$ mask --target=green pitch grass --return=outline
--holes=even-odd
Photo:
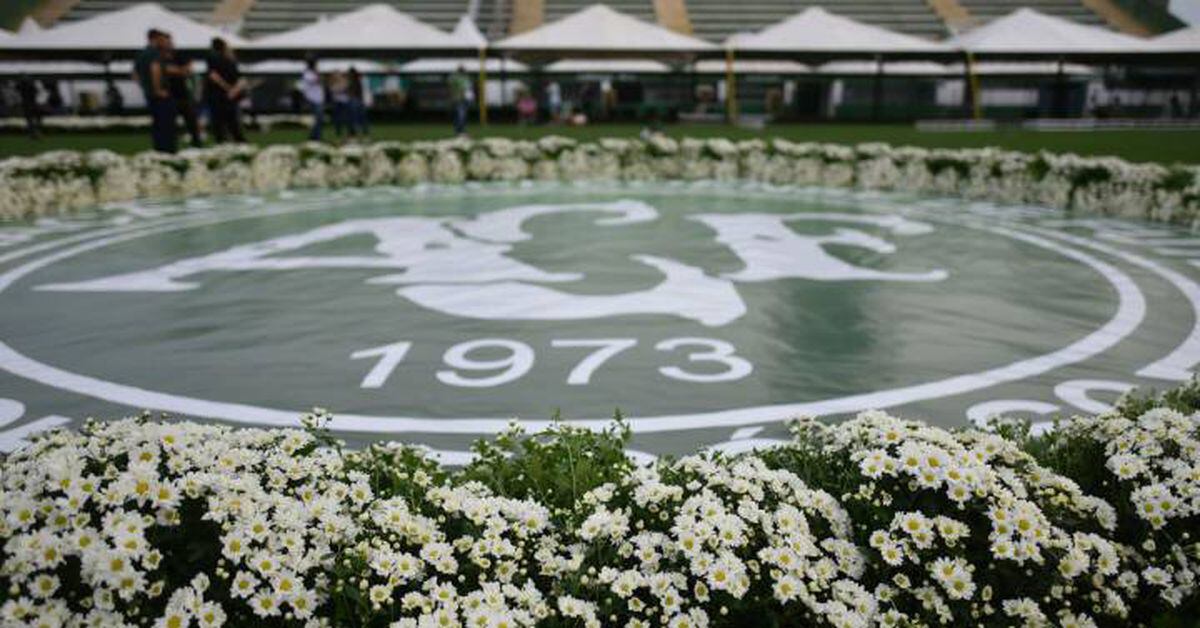
[[[983,132],[920,132],[910,125],[795,124],[775,125],[759,130],[722,125],[679,124],[665,127],[665,133],[677,137],[784,138],[796,141],[813,141],[852,144],[864,142],[884,142],[896,145],[957,148],[994,147],[1027,152],[1046,151],[1096,156],[1117,156],[1134,162],[1200,163],[1200,130],[1150,130],[1042,132],[1015,129]],[[58,149],[86,150],[104,148],[126,153],[149,149],[149,132],[51,132],[40,140],[31,140],[17,133],[0,134],[0,157],[31,154]],[[614,136],[635,137],[642,127],[632,124],[601,124],[583,127],[539,126],[533,127],[495,124],[487,127],[472,126],[468,131],[475,137],[535,138],[548,134],[559,134],[580,139]],[[444,125],[422,124],[379,124],[372,128],[372,140],[423,140],[449,138],[452,132],[448,123]],[[306,137],[306,131],[295,128],[248,133],[250,141],[261,144],[302,142]]]

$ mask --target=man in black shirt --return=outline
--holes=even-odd
[[[176,106],[166,86],[166,77],[162,60],[162,54],[167,34],[156,29],[150,29],[147,34],[148,45],[134,59],[134,78],[141,88],[152,118],[151,132],[154,149],[162,152],[173,153],[177,151]]]
[[[38,89],[36,83],[28,75],[22,75],[17,84],[17,91],[19,95],[22,112],[26,122],[27,130],[31,138],[38,139],[41,135],[41,112],[38,100]]]
[[[213,136],[216,142],[221,143],[230,138],[239,143],[246,141],[242,132],[238,112],[238,104],[246,89],[246,82],[242,77],[232,50],[222,38],[213,38],[211,51],[207,61],[207,70],[204,87],[206,101],[209,108]]]
[[[164,69],[167,79],[167,88],[171,98],[175,101],[176,109],[183,120],[191,141],[191,145],[198,148],[202,145],[196,107],[194,102],[191,79],[192,75],[191,62],[181,58],[175,48],[171,36],[167,34],[163,54]]]

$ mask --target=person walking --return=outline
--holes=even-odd
[[[306,68],[301,77],[299,84],[299,89],[313,117],[312,127],[309,136],[310,141],[321,141],[325,116],[324,108],[325,98],[325,87],[318,72],[316,58],[310,56],[306,62]]]
[[[175,48],[172,37],[168,34],[165,38],[165,45],[163,53],[164,70],[167,76],[167,87],[171,97],[174,101],[178,113],[182,118],[191,141],[191,146],[198,148],[202,145],[197,109],[193,96],[192,79],[192,66],[190,61],[182,59]]]
[[[21,111],[25,121],[28,134],[33,139],[39,139],[42,133],[41,128],[41,110],[38,98],[38,88],[36,82],[27,75],[22,75],[17,84],[17,91],[19,98]]]
[[[350,132],[352,136],[359,136],[366,138],[369,132],[364,83],[362,77],[355,67],[351,65],[348,76],[348,91],[350,111]]]
[[[449,90],[452,109],[454,131],[457,136],[465,135],[468,109],[471,97],[470,90],[470,82],[465,73],[463,66],[459,65],[449,81]]]
[[[240,143],[246,142],[239,118],[239,103],[245,92],[247,84],[242,76],[232,49],[222,38],[213,38],[211,45],[211,49],[207,62],[207,71],[205,83],[205,96],[210,115],[213,138],[218,143],[223,143],[228,139]]]
[[[167,88],[162,57],[165,44],[166,33],[157,29],[150,29],[147,34],[147,46],[136,55],[134,62],[134,78],[141,88],[152,119],[151,134],[154,150],[171,154],[177,151],[176,106]]]

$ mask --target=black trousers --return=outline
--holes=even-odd
[[[209,98],[209,106],[211,122],[211,127],[214,139],[218,143],[223,143],[230,140],[241,143],[246,142],[241,126],[238,108],[236,103],[227,98],[219,97]]]
[[[37,138],[41,136],[42,129],[41,110],[36,104],[31,105],[23,105],[22,110],[25,121],[28,134],[33,138]]]
[[[200,147],[202,144],[197,109],[191,98],[176,98],[176,107],[179,114],[182,118],[193,147]]]
[[[176,121],[177,112],[175,100],[168,98],[151,98],[149,105],[150,112],[152,119],[151,132],[154,149],[161,152],[176,153],[178,143]]]

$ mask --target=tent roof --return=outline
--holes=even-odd
[[[897,53],[945,52],[949,49],[942,44],[916,37],[899,33],[831,13],[819,7],[812,7],[755,33],[740,33],[728,39],[726,44],[740,51],[775,52],[847,53]]]
[[[978,53],[1038,53],[1043,54],[1066,53],[1125,53],[1143,51],[1147,48],[1146,41],[1101,28],[1087,26],[1065,19],[1047,15],[1028,8],[1021,8],[1005,16],[996,19],[984,25],[950,39],[947,43],[962,49]]]
[[[305,71],[306,63],[298,60],[284,60],[276,59],[244,64],[242,69],[244,73],[264,75],[292,75],[298,77]],[[364,74],[375,74],[387,72],[388,66],[377,61],[362,59],[320,59],[318,63],[318,70],[322,73],[338,71],[346,72],[352,67]]]
[[[882,70],[884,76],[942,76],[950,73],[945,64],[927,61],[902,61],[884,63]],[[816,68],[817,74],[850,76],[855,75],[874,75],[880,70],[876,62],[866,61],[850,61],[835,61],[822,64]]]
[[[248,45],[249,49],[292,50],[373,50],[422,49],[458,50],[475,46],[464,45],[463,41],[386,4],[372,4],[329,18],[323,18],[299,28],[263,37]]]
[[[620,73],[627,74],[657,74],[668,73],[671,69],[668,65],[658,61],[643,59],[563,59],[546,65],[544,71],[557,74],[568,74],[575,73],[598,74]]]
[[[1158,36],[1152,40],[1156,47],[1163,48],[1171,51],[1184,52],[1200,52],[1200,26],[1193,26],[1180,29]]]
[[[28,75],[32,77],[49,76],[104,76],[106,72],[105,64],[92,62],[78,61],[2,61],[0,65],[0,75],[11,76]],[[115,78],[127,78],[132,70],[132,64],[126,60],[110,63],[106,71]]]
[[[716,46],[703,40],[682,34],[617,11],[603,4],[595,4],[526,32],[499,41],[493,47],[500,50],[523,51],[631,52],[683,53],[716,50]]]
[[[459,19],[450,35],[468,46],[480,48],[486,47],[488,42],[485,36],[480,31],[472,18],[468,15],[463,15]]]
[[[736,74],[808,74],[812,72],[810,66],[793,61],[752,60],[734,59],[734,70]],[[725,60],[714,59],[699,60],[695,65],[695,71],[702,74],[724,74],[727,70]]]
[[[478,58],[423,58],[403,64],[401,68],[404,73],[411,74],[450,74],[456,72],[460,66],[465,72],[473,74],[478,73],[480,65]],[[486,59],[486,70],[491,75],[497,75],[502,71],[509,73],[523,73],[528,71],[528,66],[518,61],[511,59],[507,59],[502,62],[501,58],[491,57]]]
[[[125,51],[140,49],[145,46],[146,32],[153,27],[171,33],[177,48],[187,50],[208,49],[213,37],[222,37],[236,48],[245,44],[244,40],[166,9],[156,3],[142,3],[75,22],[71,22],[36,32],[24,33],[3,42],[3,48],[21,50]]]

